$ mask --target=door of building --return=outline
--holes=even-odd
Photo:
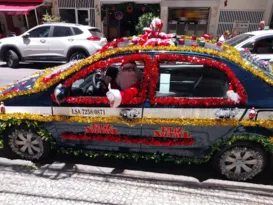
[[[77,12],[77,21],[75,21],[79,24],[84,25],[90,25],[90,11],[87,9],[78,9]]]

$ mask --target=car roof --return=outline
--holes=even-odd
[[[79,27],[85,29],[96,29],[100,30],[100,29],[96,27],[92,27],[87,25],[76,24],[72,23],[60,22],[48,22],[41,25],[48,25],[59,26],[63,26],[72,27],[70,26]]]
[[[259,31],[260,30],[256,31],[253,31],[245,33],[246,34],[257,36],[264,35],[268,35],[272,34],[273,36],[273,30],[263,30]]]

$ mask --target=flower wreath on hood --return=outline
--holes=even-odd
[[[168,34],[161,32],[163,25],[163,24],[162,20],[158,18],[154,18],[149,28],[144,28],[144,34],[140,36],[135,36],[132,38],[132,42],[134,45],[151,46],[164,46],[175,45],[175,42],[176,34]]]

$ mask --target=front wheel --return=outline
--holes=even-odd
[[[33,130],[29,129],[19,128],[15,128],[5,135],[4,142],[4,147],[6,151],[12,158],[15,157],[19,157],[23,159],[30,160],[38,160],[46,157],[49,153],[50,147],[47,141],[46,141]]]
[[[8,66],[8,67],[13,68],[14,68],[18,67],[19,63],[19,58],[17,54],[17,53],[12,50],[8,50],[6,54],[6,59],[5,59]]]
[[[264,171],[267,161],[267,157],[265,151],[258,145],[247,142],[239,142],[225,148],[215,155],[213,160],[213,164],[217,171],[226,177],[230,179],[240,181],[244,181],[252,178],[256,176],[260,173]]]

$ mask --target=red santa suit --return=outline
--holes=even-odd
[[[138,95],[139,89],[142,77],[142,72],[138,69],[137,69],[135,65],[128,66],[124,66],[125,64],[120,68],[116,78],[112,80],[108,87],[109,91],[106,94],[106,95],[110,102],[110,106],[114,108],[118,107],[121,103],[126,103],[130,101],[132,99]],[[127,65],[131,63],[127,63],[126,65]]]

